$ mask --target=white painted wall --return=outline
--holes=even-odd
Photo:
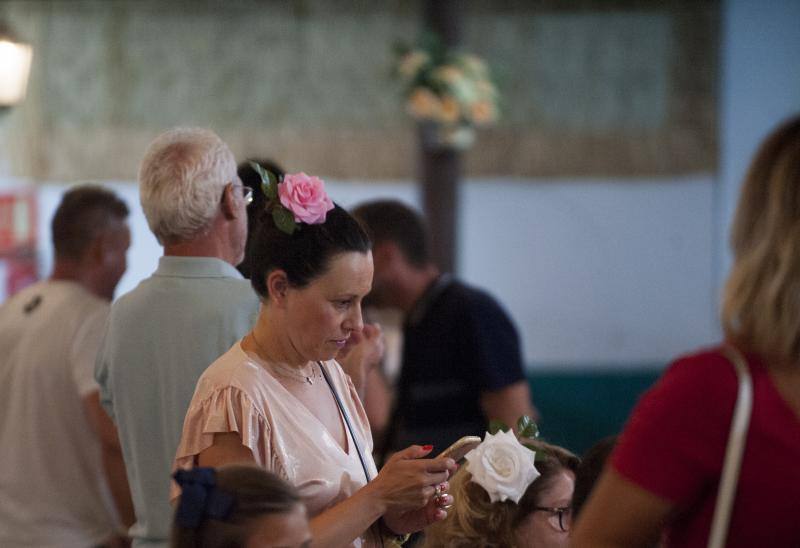
[[[466,280],[490,290],[507,307],[521,330],[527,363],[578,365],[594,364],[633,365],[664,361],[674,354],[710,341],[715,337],[712,304],[712,181],[708,176],[676,180],[635,180],[622,183],[602,180],[540,181],[499,179],[466,181],[461,192],[459,272]],[[118,183],[110,185],[124,197],[131,209],[133,241],[129,257],[129,269],[119,285],[118,294],[129,290],[154,270],[161,251],[145,224],[134,183]],[[411,182],[386,183],[328,182],[330,194],[345,208],[375,197],[394,197],[419,208],[419,195]],[[65,187],[45,184],[40,191],[40,234],[49,235],[49,220]],[[42,239],[43,272],[49,272],[51,249],[46,237]]]
[[[509,308],[521,329],[527,362],[570,365],[605,364],[640,366],[644,363],[663,363],[677,353],[714,340],[716,336],[712,300],[712,179],[706,176],[673,180],[633,180],[622,182],[599,180],[541,181],[475,181],[464,188],[461,224],[461,271],[467,280],[491,289]]]
[[[732,260],[727,244],[727,232],[734,213],[740,186],[748,165],[760,141],[785,118],[793,114],[800,114],[800,0],[773,0],[769,2],[754,0],[726,0],[723,4],[720,101],[720,148],[719,194],[716,225],[719,240],[717,278],[720,284],[728,272]]]

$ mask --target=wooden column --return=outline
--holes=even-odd
[[[461,153],[455,149],[430,147],[429,140],[423,137],[425,129],[420,127],[420,179],[424,211],[430,230],[432,259],[444,272],[453,272],[456,265],[456,258],[458,195],[458,185],[461,175],[462,166]],[[451,48],[459,46],[461,29],[458,0],[424,0],[424,29],[437,33],[446,47]]]

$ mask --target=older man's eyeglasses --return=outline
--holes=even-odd
[[[248,186],[242,185],[233,185],[233,187],[241,190],[246,205],[250,205],[253,201],[253,188]],[[224,190],[223,192],[223,199],[224,197]]]
[[[241,189],[244,200],[245,205],[249,205],[253,203],[253,188],[248,186],[242,185],[236,185],[232,183],[228,183],[234,188]],[[222,192],[222,200],[226,199],[225,198],[225,193],[228,187],[227,188],[227,184]]]
[[[253,202],[253,191],[252,187],[246,186],[242,185],[244,186],[239,187],[242,189],[244,200],[247,206]]]
[[[571,507],[533,507],[533,511],[541,511],[550,514],[548,520],[553,527],[563,532],[568,532],[570,528],[571,516]]]

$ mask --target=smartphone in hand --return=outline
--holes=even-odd
[[[455,442],[450,446],[439,454],[436,458],[451,458],[458,462],[470,451],[479,445],[482,441],[480,437],[476,436],[464,436]]]

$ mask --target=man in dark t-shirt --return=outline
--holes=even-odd
[[[520,415],[536,416],[523,370],[518,334],[509,317],[496,300],[483,291],[456,280],[448,274],[441,274],[429,259],[426,233],[423,221],[413,210],[397,201],[377,201],[358,206],[353,213],[366,227],[373,241],[374,279],[370,298],[374,305],[399,308],[405,313],[402,361],[394,408],[387,430],[387,450],[392,451],[414,444],[431,444],[440,451],[463,435],[483,435],[490,419],[499,419],[512,426]]]

